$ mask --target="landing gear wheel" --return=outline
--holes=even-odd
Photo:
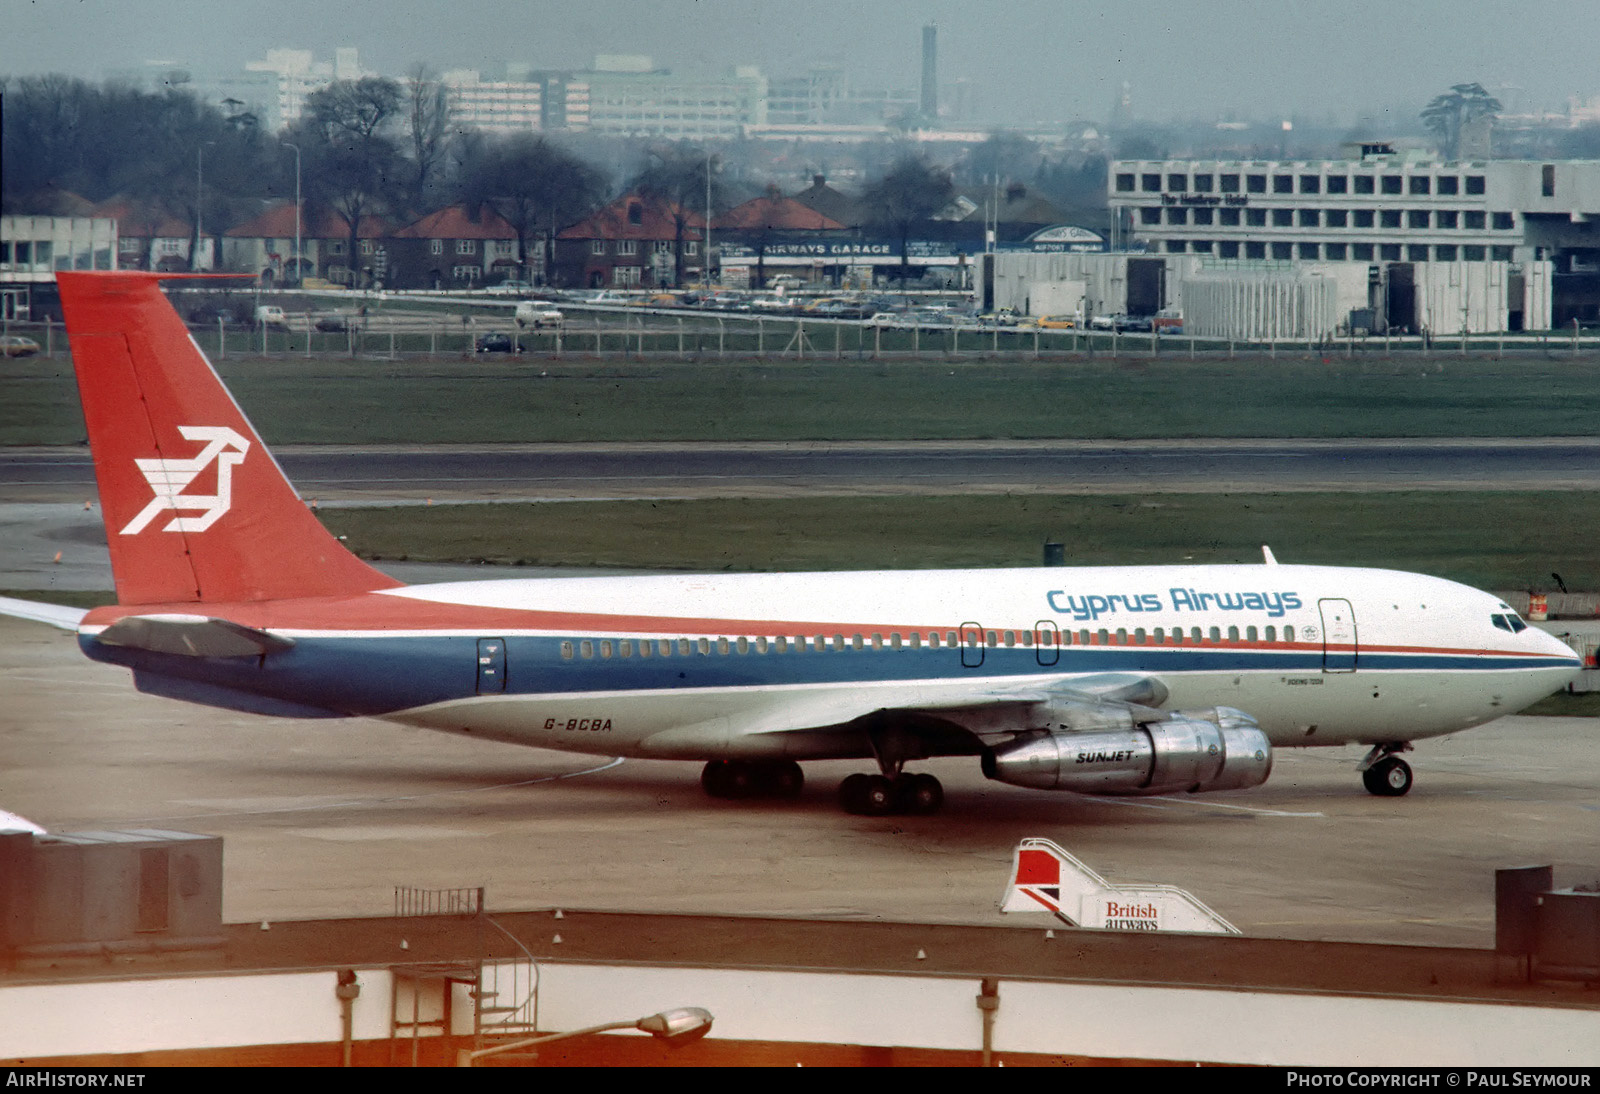
[[[1363,774],[1364,785],[1368,792],[1377,796],[1396,797],[1405,795],[1411,788],[1413,781],[1412,770],[1404,760],[1394,756],[1387,756],[1371,765]]]
[[[707,762],[703,770],[701,780],[703,789],[710,797],[724,799],[772,798],[793,799],[800,795],[804,782],[803,772],[799,764],[792,761],[763,761],[720,760]]]
[[[720,799],[729,799],[735,796],[731,774],[732,762],[724,760],[708,761],[702,771],[701,782],[704,792],[710,797]]]
[[[799,764],[793,761],[778,761],[770,766],[767,772],[766,789],[770,796],[780,799],[794,799],[799,797],[804,785],[804,774]]]
[[[917,815],[932,815],[940,809],[943,799],[942,785],[936,777],[928,774],[903,775],[896,783],[899,798],[897,811]]]
[[[894,811],[897,803],[896,785],[884,776],[859,774],[848,776],[841,784],[839,792],[841,805],[848,813],[870,816],[884,816]]]

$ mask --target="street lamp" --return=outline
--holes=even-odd
[[[281,146],[293,149],[296,157],[295,219],[296,223],[294,258],[294,285],[299,288],[301,281],[301,237],[302,233],[301,210],[301,152],[297,144],[289,142],[281,142]]]
[[[203,155],[205,147],[214,146],[215,141],[200,142],[197,148],[197,178],[195,236],[194,250],[191,256],[191,271],[198,270],[200,253],[204,241],[203,224]]]
[[[636,1029],[650,1034],[670,1047],[682,1047],[704,1037],[712,1027],[713,1017],[709,1011],[697,1006],[669,1010],[638,1019],[612,1022],[573,1031],[543,1035],[475,1051],[463,1049],[457,1053],[457,1066],[472,1067],[479,1060],[495,1055],[570,1038],[623,1029]]]

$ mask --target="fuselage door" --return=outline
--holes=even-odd
[[[973,668],[982,666],[984,659],[984,632],[982,627],[973,621],[961,624],[959,635],[961,651],[961,660],[963,667]]]
[[[1323,627],[1323,671],[1329,673],[1355,672],[1357,668],[1358,654],[1357,630],[1352,607],[1348,600],[1333,598],[1318,600]]]
[[[1040,620],[1035,627],[1035,645],[1038,663],[1043,667],[1055,666],[1060,658],[1060,634],[1056,623],[1052,620]]]
[[[492,638],[478,639],[477,648],[478,663],[477,672],[477,693],[481,695],[503,693],[506,688],[506,648],[504,639]]]

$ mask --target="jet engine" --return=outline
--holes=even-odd
[[[1039,789],[1068,790],[1086,794],[1131,795],[1242,789],[1262,784],[1273,766],[1271,744],[1255,721],[1237,709],[1220,707],[1197,711],[1179,711],[1158,719],[1141,721],[1129,710],[1125,728],[1105,726],[1103,713],[1096,728],[1068,729],[1068,723],[1059,723],[1064,732],[1048,731],[989,749],[982,756],[982,770],[989,779]]]

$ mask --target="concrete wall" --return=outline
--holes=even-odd
[[[1002,980],[994,1032],[997,1052],[1271,1065],[1466,1066],[1600,1066],[1600,1008],[1535,1007],[1486,1002],[1218,990],[1121,984]],[[711,1039],[766,1044],[837,1044],[977,1051],[983,1042],[977,978],[542,961],[538,1025],[545,1030],[571,1030],[683,1006],[704,1006],[716,1017]],[[335,971],[16,984],[0,987],[0,1060],[26,1058],[31,1064],[69,1057],[279,1044],[335,1043],[341,1035]],[[361,992],[354,1006],[354,1037],[365,1042],[388,1037],[391,977],[386,969],[358,969]],[[470,1008],[458,997],[458,1033],[470,1030]],[[439,1013],[436,1001],[428,1000],[423,1017]]]

